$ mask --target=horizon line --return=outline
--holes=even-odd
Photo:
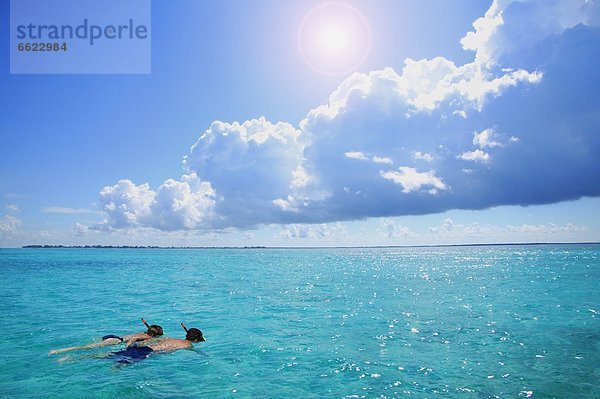
[[[425,248],[448,247],[471,247],[494,246],[533,246],[562,245],[600,245],[600,241],[582,241],[578,242],[518,242],[496,243],[472,243],[450,244],[425,244],[403,245],[377,245],[355,246],[351,245],[347,246],[342,245],[330,246],[264,246],[260,245],[250,246],[173,246],[151,245],[101,245],[97,244],[87,245],[65,245],[59,244],[55,245],[43,244],[23,245],[19,247],[0,247],[0,249],[199,249],[197,250],[206,249],[374,249],[397,248]]]

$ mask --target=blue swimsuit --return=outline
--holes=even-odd
[[[110,352],[110,357],[116,358],[116,362],[122,364],[128,364],[138,362],[148,357],[153,351],[150,347],[144,346],[134,346],[132,345],[123,350],[115,352]]]

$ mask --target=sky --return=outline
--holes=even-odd
[[[600,2],[591,0],[321,1],[156,1],[152,2],[151,50],[152,61],[150,74],[10,74],[9,43],[9,2],[1,2],[0,127],[0,247],[14,247],[28,244],[210,246],[330,246],[415,245],[527,242],[600,242],[600,112],[600,70]]]

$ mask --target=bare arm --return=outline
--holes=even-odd
[[[48,355],[58,354],[71,351],[80,350],[87,350],[91,349],[120,344],[122,341],[116,338],[108,338],[102,341],[81,346],[77,346],[59,349],[51,350]]]
[[[153,338],[147,334],[142,332],[143,333],[139,333],[127,335],[122,337],[123,338],[126,345],[129,346],[136,342],[144,341]]]

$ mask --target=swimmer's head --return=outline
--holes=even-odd
[[[157,325],[149,325],[146,321],[146,320],[142,318],[141,320],[143,324],[147,327],[147,334],[151,336],[151,337],[155,337],[162,336],[163,334],[163,330],[161,326]]]
[[[147,334],[153,337],[158,337],[163,335],[163,329],[161,326],[157,325],[151,325],[148,327]]]
[[[195,328],[191,328],[187,330],[185,339],[192,342],[201,342],[205,341],[205,339],[202,334],[201,330]]]
[[[186,337],[185,339],[192,342],[201,342],[205,341],[205,339],[202,334],[201,330],[200,330],[196,328],[187,328],[184,323],[181,323],[182,328],[184,329],[186,333]]]

